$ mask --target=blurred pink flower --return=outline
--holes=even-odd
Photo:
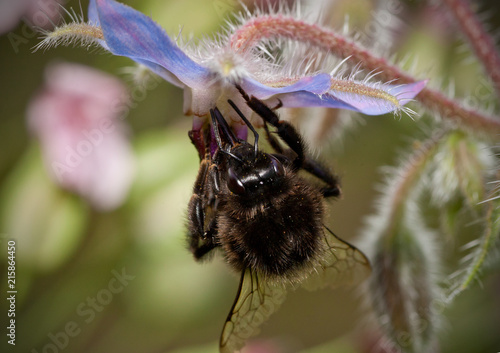
[[[126,136],[126,128],[121,119],[130,106],[129,97],[125,86],[117,79],[97,70],[75,64],[63,63],[49,66],[46,71],[46,81],[44,86],[31,102],[28,109],[28,122],[30,128],[40,141],[46,166],[52,176],[59,185],[84,197],[98,210],[108,210],[118,207],[127,195],[133,176],[133,156],[130,144]]]
[[[42,28],[51,28],[51,21],[58,22],[57,20],[60,16],[60,12],[62,8],[60,5],[65,0],[0,0],[0,34],[5,33],[14,28],[22,18],[30,24],[30,25]]]

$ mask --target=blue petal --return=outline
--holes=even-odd
[[[324,94],[330,87],[330,76],[327,74],[317,74],[319,75],[303,77],[292,85],[281,87],[275,87],[267,86],[255,80],[247,78],[241,84],[242,88],[249,94],[254,96],[259,99],[265,99],[278,94],[291,94],[295,92],[305,91],[317,94]]]
[[[94,0],[90,0],[89,4],[88,13],[89,23],[92,25],[100,27],[100,23],[97,10],[96,1]],[[97,40],[102,47],[106,50],[110,51],[110,50],[105,41],[103,40]]]
[[[392,85],[388,92],[389,93],[398,97],[401,105],[404,105],[413,100],[418,93],[426,86],[428,80],[423,80],[414,83],[408,84],[396,85]]]
[[[196,63],[185,54],[152,19],[126,5],[111,0],[93,0],[89,8],[90,16],[96,17],[92,8],[95,1],[99,20],[107,46],[113,54],[128,57],[151,68],[155,72],[161,74],[161,66],[185,85],[192,87],[203,87],[210,78],[210,70]]]
[[[100,26],[100,23],[98,15],[96,1],[94,0],[90,0],[88,10],[88,16],[89,22],[96,26]]]
[[[339,108],[343,109],[356,110],[354,107],[346,103],[331,96],[327,95],[320,96],[316,94],[304,91],[299,92],[295,92],[276,96],[282,103],[284,107],[296,108],[297,107],[318,107]]]
[[[313,94],[309,92],[296,92],[275,96],[280,99],[285,107],[322,107],[347,109],[359,112],[368,115],[380,115],[395,111],[412,100],[425,86],[427,81],[420,81],[412,84],[393,85],[389,85],[380,88],[388,93],[396,97],[400,103],[398,107],[388,101],[381,99],[363,96],[358,94],[344,92],[330,91],[326,94],[320,95]]]
[[[384,114],[398,110],[404,105],[408,103],[424,88],[427,81],[421,81],[410,84],[392,85],[381,86],[380,89],[397,98],[399,103],[397,106],[388,100],[361,95],[353,93],[332,91],[329,91],[327,95],[332,97],[333,99],[340,100],[352,106],[354,110],[367,115],[379,115]]]

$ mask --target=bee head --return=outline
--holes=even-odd
[[[233,153],[240,158],[232,158],[228,161],[227,174],[227,185],[229,190],[234,194],[242,196],[254,196],[276,190],[283,182],[284,177],[286,173],[284,166],[275,156],[259,151],[255,156],[253,147],[248,144],[244,144],[233,150]]]

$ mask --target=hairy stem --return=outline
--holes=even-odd
[[[500,235],[500,206],[498,201],[493,200],[489,202],[485,220],[486,222],[484,233],[474,255],[471,263],[467,266],[465,274],[455,286],[451,293],[447,298],[447,301],[450,302],[459,294],[468,288],[469,288],[473,281],[477,279],[484,264],[488,254]]]
[[[241,51],[251,50],[262,40],[277,37],[283,37],[307,43],[322,49],[343,58],[349,57],[349,61],[357,63],[369,71],[381,71],[379,78],[389,81],[396,80],[400,83],[412,83],[418,81],[395,65],[388,62],[385,58],[377,56],[353,41],[329,29],[305,22],[292,17],[277,15],[268,15],[251,19],[240,27],[231,37],[231,48]],[[416,98],[427,108],[437,112],[443,118],[477,132],[481,132],[491,136],[497,136],[500,132],[500,119],[490,116],[478,111],[465,108],[457,102],[449,98],[439,91],[428,88],[424,88]]]
[[[397,234],[397,229],[405,211],[404,203],[409,196],[412,190],[426,166],[428,161],[430,161],[438,145],[446,131],[442,131],[437,133],[429,139],[420,144],[418,148],[408,157],[405,165],[398,169],[399,172],[391,196],[389,208],[390,209],[389,218],[389,223],[387,229],[387,242],[391,242],[393,237]]]
[[[497,95],[500,99],[500,56],[496,48],[494,40],[487,32],[484,27],[470,7],[468,0],[441,0],[447,7],[457,23],[458,27],[464,34],[475,54],[482,64],[486,75],[492,79]]]

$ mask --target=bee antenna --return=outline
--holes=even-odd
[[[224,137],[228,140],[232,148],[236,144],[240,142],[238,138],[233,134],[233,132],[222,115],[218,108],[216,108],[212,111],[214,111],[214,116],[212,116],[213,119],[217,124],[220,128]]]
[[[242,96],[247,102],[250,101],[250,97],[248,95],[239,84],[235,84],[235,86]]]
[[[229,99],[228,102],[248,127],[253,133],[254,135],[254,153],[255,157],[257,157],[258,149],[258,145],[259,135],[253,126],[249,121],[243,114],[233,101]]]
[[[210,109],[210,113],[212,120],[214,133],[218,148],[221,152],[226,154],[237,160],[243,164],[243,160],[230,152],[225,150],[223,147],[219,129],[219,123],[221,123],[223,129],[225,134],[229,137],[229,142],[231,146],[234,146],[235,138],[217,107],[214,109]]]

